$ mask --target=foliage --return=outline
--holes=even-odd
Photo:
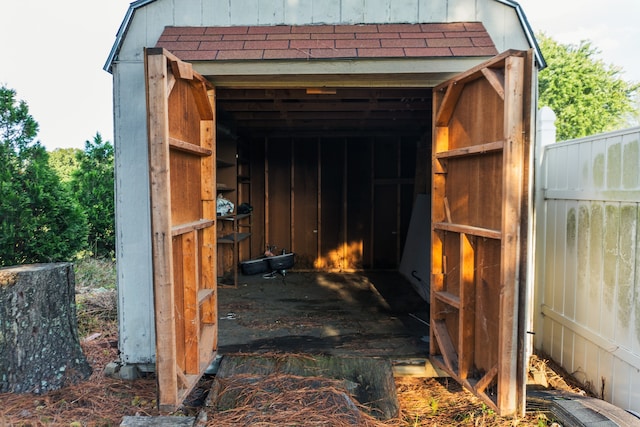
[[[560,141],[591,135],[616,129],[624,125],[625,116],[634,112],[633,96],[638,92],[640,85],[623,80],[620,69],[606,64],[597,57],[600,52],[588,41],[583,41],[578,46],[561,44],[544,34],[539,34],[537,38],[548,66],[539,73],[539,107],[548,106],[553,109],[557,117],[557,136]]]
[[[85,257],[78,260],[74,263],[75,282],[77,288],[96,289],[115,289],[116,285],[116,268],[115,261],[109,259],[88,257]]]
[[[88,220],[89,230],[88,242],[92,255],[100,257],[113,257],[115,250],[115,223],[114,180],[114,153],[112,145],[107,141],[103,141],[101,136],[98,132],[92,141],[86,141],[84,151],[77,153],[76,158],[79,167],[72,173],[71,188],[78,201],[83,208]]]
[[[66,192],[57,175],[49,166],[47,152],[35,139],[38,129],[38,124],[30,114],[27,104],[23,101],[18,101],[14,90],[1,85],[0,90],[0,166],[0,247],[0,266],[41,262],[69,261],[85,246],[87,232],[86,219],[82,211],[71,195]]]
[[[51,168],[55,170],[63,183],[69,183],[72,178],[72,173],[80,166],[77,157],[78,153],[82,150],[75,148],[59,148],[49,153],[49,164]]]

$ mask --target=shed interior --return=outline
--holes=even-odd
[[[344,87],[330,88],[317,86],[306,88],[216,88],[217,126],[217,168],[218,192],[238,206],[245,202],[252,206],[252,215],[219,222],[218,237],[236,233],[235,244],[219,246],[218,275],[229,275],[238,262],[261,256],[268,246],[275,246],[275,252],[295,252],[295,268],[301,270],[353,271],[358,270],[397,270],[400,264],[416,193],[430,193],[432,98],[432,88],[384,87]]]

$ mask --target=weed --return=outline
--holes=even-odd
[[[431,414],[434,415],[437,413],[438,409],[438,400],[432,397],[430,400],[430,402]]]

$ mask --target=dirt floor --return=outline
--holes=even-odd
[[[222,354],[240,352],[280,352],[398,358],[426,358],[428,354],[428,305],[402,276],[395,272],[381,272],[361,274],[312,273],[297,272],[284,275],[278,274],[272,279],[265,279],[262,275],[240,276],[238,288],[223,288],[219,290],[219,350]]]
[[[292,273],[272,279],[257,277],[242,277],[238,288],[220,288],[220,354],[289,354],[307,352],[337,356],[349,355],[397,358],[424,358],[429,347],[424,339],[428,329],[422,320],[427,319],[426,304],[396,276],[386,273],[352,276],[320,274],[311,279],[308,273]],[[156,416],[156,383],[153,375],[133,381],[108,378],[102,373],[106,364],[117,359],[117,327],[113,307],[105,307],[105,293],[82,297],[82,327],[86,332],[81,345],[95,372],[86,381],[43,395],[19,394],[0,394],[0,426],[118,426],[125,416]],[[525,417],[500,417],[449,378],[395,378],[400,414],[392,420],[381,421],[359,414],[357,426],[542,426],[551,424],[544,411],[533,411]],[[326,413],[320,402],[327,402],[327,390],[335,390],[332,384],[320,389],[305,387],[293,390],[295,399],[269,386],[261,391],[271,403],[284,401],[284,405],[271,405],[270,421],[263,421],[263,426],[289,425],[341,425],[333,412]],[[216,376],[206,375],[182,408],[173,415],[207,415],[203,424],[214,426],[243,425],[237,412],[221,411],[202,405]],[[323,391],[321,399],[312,393]],[[307,392],[309,401],[302,398]]]

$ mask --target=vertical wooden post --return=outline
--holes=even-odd
[[[154,272],[153,270],[156,338],[156,369],[166,373],[158,383],[158,388],[163,391],[159,406],[176,404],[178,389],[176,359],[174,295],[173,256],[170,211],[170,174],[169,151],[169,132],[168,121],[164,120],[168,114],[168,91],[165,77],[169,72],[165,56],[161,54],[145,54],[145,65],[148,89],[147,108],[150,120],[148,125],[151,197],[152,238],[152,251],[154,259]]]
[[[502,413],[513,413],[517,406],[517,363],[517,332],[520,249],[520,227],[523,178],[523,126],[522,105],[524,74],[524,59],[520,57],[507,57],[506,63],[504,135],[505,141],[503,152],[503,190],[501,255],[500,330],[499,334],[498,407]]]

